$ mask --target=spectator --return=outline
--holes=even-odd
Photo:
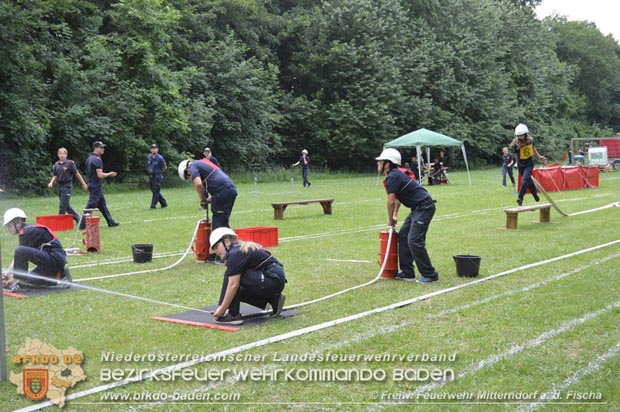
[[[218,160],[215,156],[213,156],[210,148],[209,147],[205,147],[203,150],[203,152],[204,158],[205,158],[210,161],[217,166],[220,167],[220,164]]]
[[[150,149],[151,151],[150,155],[147,155],[147,163],[149,178],[149,184],[152,194],[150,209],[156,209],[158,202],[163,209],[168,206],[167,202],[161,193],[161,187],[163,179],[163,173],[167,168],[165,160],[163,156],[159,154],[159,148],[157,144],[152,144]]]
[[[303,186],[305,188],[309,188],[311,184],[308,179],[309,173],[309,165],[310,161],[307,149],[303,149],[301,153],[302,153],[298,161],[291,166],[295,167],[301,164],[302,168],[302,172]]]

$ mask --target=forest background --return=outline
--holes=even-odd
[[[526,123],[534,135],[540,152],[557,161],[568,151],[570,137],[610,137],[620,130],[620,46],[610,35],[604,36],[593,23],[568,21],[558,15],[538,21],[533,8],[542,1],[538,0],[13,0],[0,0],[0,187],[10,194],[39,193],[45,191],[58,147],[64,146],[81,169],[95,139],[106,141],[105,169],[120,172],[115,181],[128,188],[145,186],[146,156],[152,143],[158,143],[171,168],[189,156],[200,156],[203,146],[209,146],[228,172],[268,171],[291,166],[303,148],[310,151],[313,167],[330,171],[373,171],[373,160],[386,142],[423,126],[464,141],[470,163],[479,167],[499,163],[501,147],[510,143],[516,123]],[[452,148],[442,148],[451,167],[460,167],[462,160]]]

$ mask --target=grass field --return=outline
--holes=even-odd
[[[86,380],[67,390],[66,411],[407,411],[411,410],[438,411],[620,411],[620,289],[618,280],[620,209],[615,207],[564,218],[552,209],[550,225],[537,223],[538,212],[520,215],[518,231],[506,231],[504,208],[516,206],[514,193],[500,185],[501,175],[497,169],[472,172],[470,187],[465,173],[450,173],[450,185],[426,187],[437,201],[437,210],[426,244],[441,281],[427,285],[385,279],[322,302],[300,308],[301,314],[290,318],[270,320],[257,327],[228,332],[152,321],[148,317],[183,312],[177,305],[196,309],[217,302],[224,267],[196,263],[193,253],[169,270],[83,282],[100,290],[83,290],[21,300],[4,297],[8,371],[22,371],[12,358],[30,337],[62,349],[73,347],[83,353]],[[311,176],[312,188],[303,189],[295,174],[295,190],[290,182],[241,184],[231,223],[232,227],[278,226],[279,246],[270,249],[284,263],[289,283],[285,290],[288,305],[304,302],[370,281],[379,273],[379,233],[387,228],[384,188],[376,176]],[[170,207],[149,211],[150,191],[106,195],[112,214],[122,224],[116,228],[101,227],[101,252],[67,257],[75,280],[166,267],[176,262],[189,247],[197,220],[205,217],[192,186],[163,190]],[[601,174],[599,188],[549,193],[567,215],[620,201],[620,173]],[[156,370],[181,363],[148,359],[152,354],[164,357],[203,356],[224,353],[229,357],[188,366],[185,378],[145,380],[120,386],[122,378],[109,379],[109,370]],[[30,217],[57,213],[56,197],[0,201],[0,210],[21,206]],[[334,197],[333,215],[324,215],[319,204],[288,207],[281,222],[274,220],[270,201]],[[46,405],[25,399],[9,381],[0,383],[1,411]],[[482,256],[479,278],[457,277],[453,254]],[[131,244],[153,243],[154,261],[137,265],[132,260]],[[9,264],[17,240],[3,230],[0,236],[3,267]],[[83,247],[80,236],[73,231],[58,232],[65,247]],[[105,361],[109,354],[145,356],[143,361]],[[85,193],[75,188],[72,204],[78,210],[87,202]],[[234,373],[250,373],[246,380]],[[525,205],[534,203],[528,194]]]

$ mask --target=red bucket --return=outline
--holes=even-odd
[[[393,231],[389,252],[387,249],[390,232],[388,231],[382,231],[380,234],[380,250],[379,257],[380,255],[379,266],[382,267],[385,259],[387,259],[384,269],[381,273],[381,277],[384,278],[394,279],[398,271],[398,234]]]

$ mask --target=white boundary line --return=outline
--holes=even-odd
[[[483,299],[437,313],[427,315],[425,319],[433,319],[469,309],[481,304],[488,303],[501,298],[514,295],[532,290],[562,279],[585,270],[591,267],[619,257],[620,254],[614,254],[597,260],[586,265],[581,266],[548,279],[516,289],[493,295]],[[357,344],[365,340],[397,331],[404,327],[408,327],[415,323],[414,321],[405,321],[395,325],[391,325],[377,329],[373,329],[372,333],[360,333],[346,340],[339,341],[333,344],[324,345],[304,354],[312,355],[317,355],[325,351],[334,351],[351,344]],[[182,393],[195,393],[214,389],[220,386],[235,383],[232,379],[225,382],[215,382],[190,390],[185,391]],[[148,403],[135,407],[138,409],[149,409],[154,404]],[[272,363],[273,364],[263,366],[263,369],[269,370],[280,366],[278,364]],[[155,403],[158,405],[162,403]]]
[[[620,355],[620,342],[605,352],[604,354],[597,356],[595,360],[589,363],[587,367],[579,370],[574,374],[565,380],[562,384],[556,387],[554,384],[553,390],[541,394],[537,401],[537,402],[522,406],[519,410],[528,412],[537,411],[544,403],[552,401],[557,393],[568,388],[579,381],[584,377],[588,376],[599,369],[605,362],[614,357]]]
[[[66,400],[75,399],[145,380],[167,373],[200,364],[217,358],[239,353],[252,349],[265,346],[349,322],[375,314],[402,307],[437,296],[445,294],[513,273],[587,253],[620,243],[620,239],[609,242],[564,255],[515,268],[491,276],[448,288],[425,294],[403,301],[329,321],[266,338],[211,354],[197,359],[175,364],[141,375],[92,388],[66,396]],[[54,405],[49,401],[17,410],[19,412],[25,412],[37,410]],[[620,301],[615,305],[620,307]]]
[[[568,321],[563,324],[558,328],[546,331],[540,335],[533,339],[529,340],[522,344],[516,345],[504,352],[490,356],[472,365],[456,375],[455,381],[475,373],[500,361],[510,358],[524,350],[534,348],[555,337],[572,329],[577,326],[587,322],[620,307],[620,301],[617,301],[601,309],[586,314],[579,318],[575,318]],[[440,388],[453,381],[443,381],[421,386],[415,389],[415,393],[423,393]]]

